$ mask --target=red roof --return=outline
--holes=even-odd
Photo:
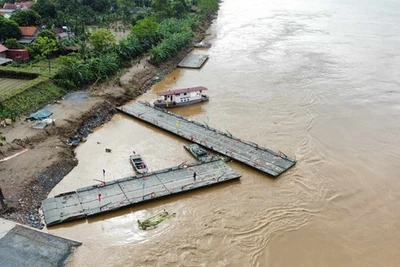
[[[33,36],[31,37],[35,36],[35,35],[38,30],[38,28],[36,27],[20,27],[22,37],[23,36]]]
[[[8,48],[1,44],[0,45],[0,53],[4,52],[8,50]]]
[[[25,8],[23,7],[29,8],[35,4],[35,2],[15,2],[15,4],[7,3],[4,4],[3,9],[16,10],[18,5],[21,7],[19,8]]]
[[[157,93],[158,96],[173,95],[183,93],[208,90],[208,89],[202,86],[198,86],[196,87],[187,88],[181,89],[169,90]]]

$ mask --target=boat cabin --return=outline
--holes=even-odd
[[[201,101],[203,95],[204,98],[203,92],[208,89],[207,88],[200,86],[197,87],[187,88],[184,89],[170,90],[158,93],[159,99],[171,104],[175,102],[177,104],[193,101]]]

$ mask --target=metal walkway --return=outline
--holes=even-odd
[[[150,106],[148,103],[136,102],[117,108],[122,112],[154,125],[158,127],[180,136],[195,143],[246,164],[249,166],[276,177],[294,165],[296,161],[288,157],[281,152],[277,153],[269,149],[260,147],[257,144],[239,139],[227,133],[222,132],[203,124],[177,115],[167,111]]]
[[[208,57],[208,55],[200,54],[192,54],[194,53],[187,55],[178,65],[178,67],[184,68],[188,68],[197,69],[201,68],[203,64],[207,61]]]
[[[53,198],[45,199],[42,203],[42,209],[44,214],[46,225],[51,225],[58,224],[63,222],[82,218],[117,209],[137,203],[165,196],[219,183],[226,181],[240,178],[241,175],[236,172],[221,160],[214,160],[209,162],[189,164],[186,166],[180,166],[149,173],[107,182],[105,184],[95,185],[78,189],[73,192],[69,192],[58,195]],[[194,179],[194,173],[196,173],[196,179]]]

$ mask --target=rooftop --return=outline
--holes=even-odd
[[[29,8],[35,4],[35,2],[15,2],[14,4],[10,3],[5,3],[3,7],[3,9],[15,10],[19,8]]]
[[[0,45],[0,53],[4,52],[8,50],[8,48],[1,44]]]
[[[169,90],[157,93],[158,96],[173,95],[183,93],[193,92],[200,91],[208,90],[208,89],[202,86],[198,86],[196,87],[187,88],[181,89]]]
[[[37,27],[32,26],[30,27],[20,27],[22,37],[23,36],[29,36],[33,37],[37,33],[38,29]]]

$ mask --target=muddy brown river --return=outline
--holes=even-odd
[[[138,99],[153,101],[157,91],[201,85],[209,88],[210,102],[173,110],[178,114],[209,123],[214,128],[226,130],[239,137],[285,153],[298,160],[298,164],[275,180],[238,163],[229,164],[242,175],[241,181],[227,183],[142,204],[103,215],[50,228],[49,232],[83,242],[70,261],[70,266],[400,266],[400,2],[392,0],[306,1],[284,0],[225,0],[206,40],[212,42],[212,49],[198,51],[209,54],[209,59],[201,70],[176,70]],[[132,175],[133,171],[127,156],[134,150],[143,156],[151,171],[177,165],[192,158],[182,147],[187,141],[118,113],[111,121],[96,130],[76,151],[79,165],[55,187],[50,196],[96,183],[93,179],[102,179],[102,169],[106,170],[106,181]],[[137,220],[146,218],[164,209],[177,215],[150,231],[138,230]],[[113,153],[105,153],[105,148],[111,148]]]

